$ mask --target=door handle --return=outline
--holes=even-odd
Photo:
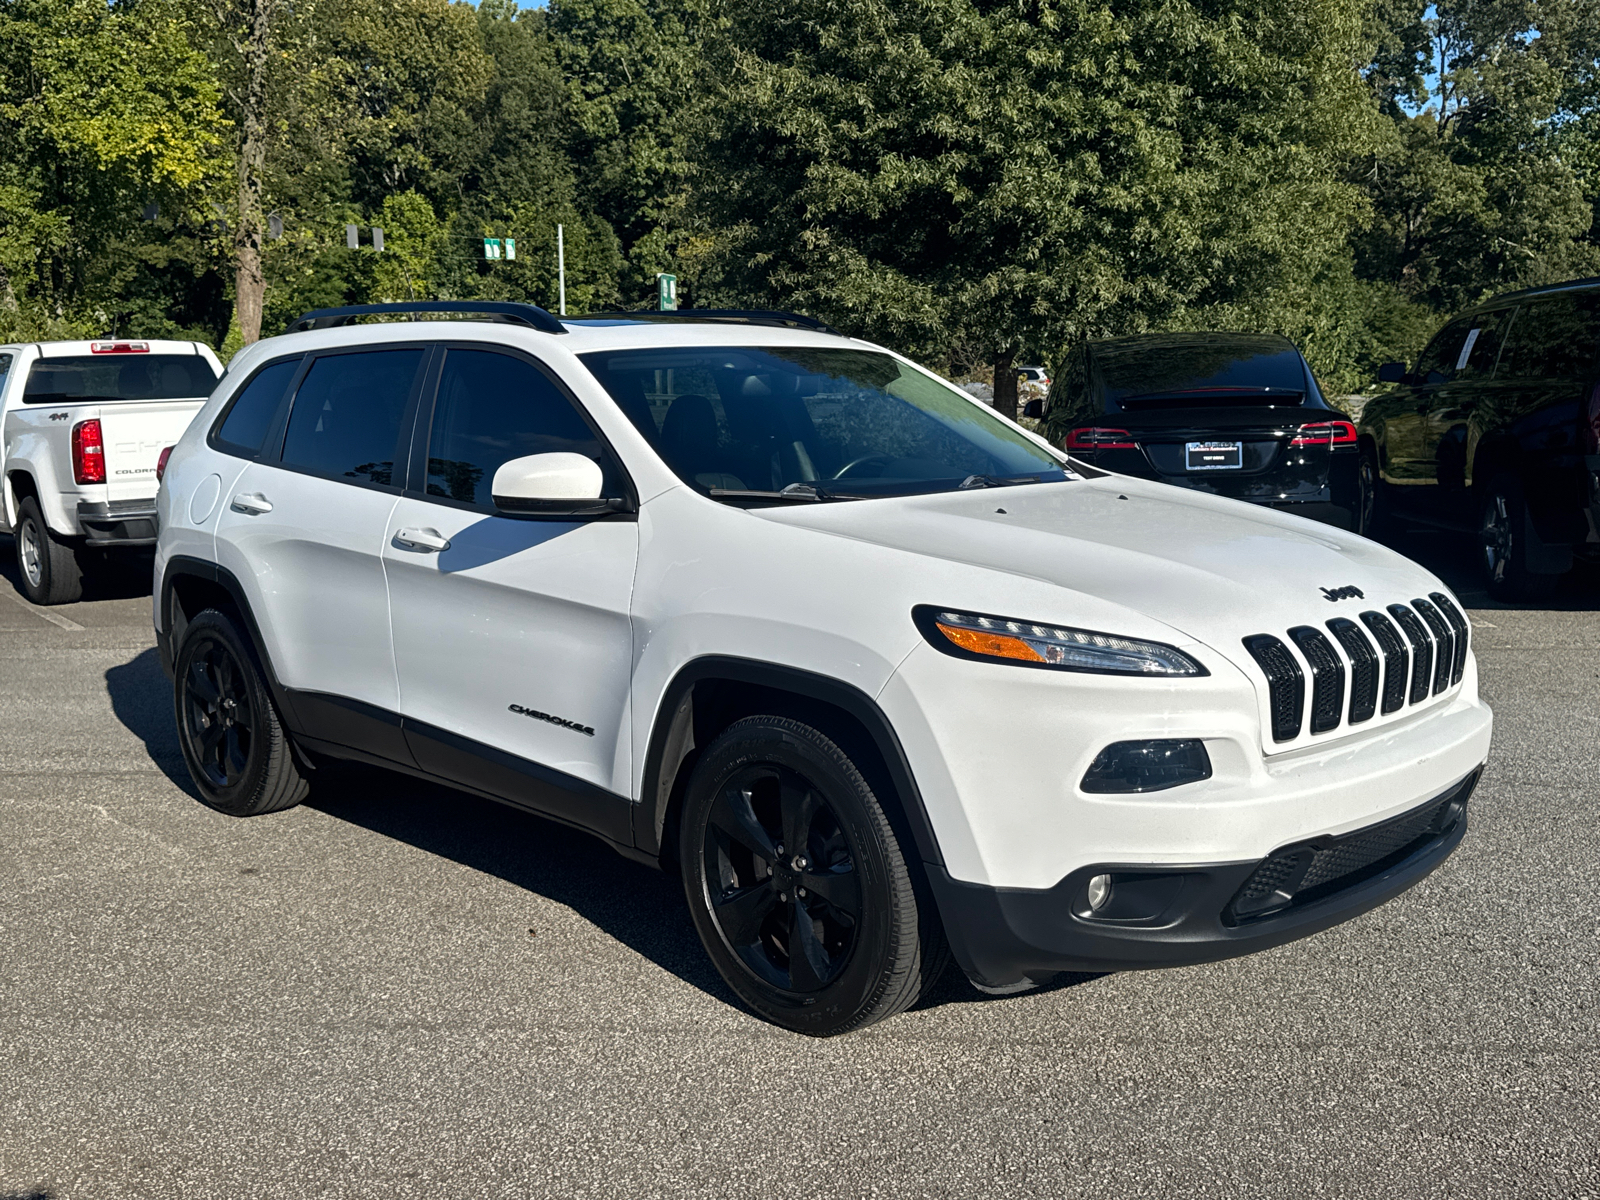
[[[248,515],[261,515],[272,511],[273,505],[265,496],[259,493],[241,493],[232,498],[230,507],[235,511]]]
[[[438,552],[448,550],[451,544],[448,538],[441,536],[436,530],[429,528],[418,529],[408,528],[397,531],[394,535],[394,541],[401,546],[426,553]]]

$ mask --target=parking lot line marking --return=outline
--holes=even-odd
[[[44,608],[33,605],[15,592],[6,593],[22,608],[67,631],[84,631],[84,627],[69,619]]]

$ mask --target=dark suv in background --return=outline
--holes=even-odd
[[[1498,296],[1446,325],[1426,348],[1413,371],[1401,363],[1385,364],[1379,378],[1400,385],[1368,403],[1360,418],[1362,532],[1379,533],[1396,514],[1435,527],[1481,532],[1482,561],[1489,593],[1501,599],[1533,599],[1549,595],[1577,555],[1600,554],[1600,278]]]
[[[1077,348],[1055,371],[1055,380],[1042,407],[1030,403],[1025,415],[1044,417],[1046,436],[1080,460],[1109,470],[1265,505],[1349,529],[1360,523],[1356,427],[1327,404],[1307,363],[1293,344],[1282,336],[1232,333],[1166,333],[1089,342]]]

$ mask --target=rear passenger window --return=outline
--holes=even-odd
[[[402,418],[425,351],[421,348],[344,353],[316,358],[294,397],[282,452],[283,464],[335,479],[390,486],[395,483],[394,474],[399,448]]]
[[[1525,304],[1519,309],[1506,340],[1495,377],[1499,380],[1540,379],[1575,381],[1588,376],[1593,370],[1600,351],[1600,322],[1596,298],[1590,295],[1568,295],[1536,300]]]
[[[450,349],[447,353],[434,410],[428,452],[426,494],[492,510],[491,487],[495,472],[504,462],[528,455],[560,451],[579,453],[597,461],[605,474],[605,495],[614,495],[617,474],[606,451],[580,414],[544,373],[522,359],[491,351]]]
[[[1418,362],[1416,373],[1427,384],[1436,384],[1450,381],[1454,376],[1457,364],[1465,348],[1473,323],[1472,318],[1462,318],[1446,326],[1427,347]]]
[[[216,434],[217,447],[227,452],[253,457],[258,453],[275,418],[284,395],[301,363],[300,357],[266,366],[246,384],[230,403]]]

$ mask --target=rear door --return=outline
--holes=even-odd
[[[227,490],[216,536],[218,559],[243,585],[282,684],[293,690],[293,707],[315,736],[407,762],[397,715],[398,701],[382,557],[387,521],[400,495],[415,403],[431,348],[412,344],[313,354],[298,366],[291,399],[263,440],[264,449]],[[229,433],[226,416],[218,436]]]
[[[630,743],[623,734],[632,659],[630,606],[640,526],[631,514],[587,520],[501,516],[491,503],[490,486],[499,465],[516,457],[553,451],[580,452],[600,462],[610,495],[626,494],[621,468],[551,372],[529,358],[482,346],[453,346],[445,349],[435,404],[412,467],[422,484],[399,499],[389,519],[383,551],[388,577],[401,708],[415,757],[422,767],[502,795],[527,795],[532,805],[589,825],[596,814],[563,812],[560,790],[543,794],[525,764],[541,764],[565,777],[626,795],[631,777]]]

